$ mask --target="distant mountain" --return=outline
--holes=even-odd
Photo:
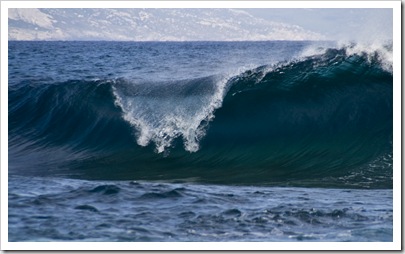
[[[269,21],[255,17],[244,11],[236,9],[86,9],[19,9],[9,9],[9,23],[8,40],[109,40],[132,41],[200,41],[208,40],[221,41],[244,40],[315,40],[326,39],[321,35],[304,29],[298,26]]]

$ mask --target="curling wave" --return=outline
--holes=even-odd
[[[215,75],[198,79],[138,84],[125,79],[105,80],[72,80],[60,83],[38,84],[28,82],[9,88],[9,141],[10,163],[28,153],[60,149],[73,158],[61,166],[56,160],[57,168],[50,171],[63,171],[67,176],[79,173],[80,177],[99,179],[166,179],[191,178],[201,181],[224,183],[247,183],[280,182],[331,177],[335,179],[363,170],[367,165],[392,158],[393,81],[391,72],[378,52],[353,53],[351,48],[327,49],[321,54],[270,66],[262,66],[231,77]],[[391,185],[392,162],[382,163],[366,176],[384,172],[384,186]]]

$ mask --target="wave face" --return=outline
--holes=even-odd
[[[73,80],[36,85],[29,82],[22,82],[16,86],[9,87],[9,159],[12,168],[37,174],[52,174],[90,179],[140,179],[169,180],[184,179],[203,182],[240,184],[276,184],[280,185],[348,186],[386,188],[392,188],[393,73],[382,65],[380,54],[348,53],[348,48],[326,50],[321,54],[272,65],[263,66],[234,75],[213,75],[200,78],[169,81],[137,82],[126,79],[82,80]],[[34,169],[23,166],[28,160]],[[45,157],[52,150],[53,157]]]

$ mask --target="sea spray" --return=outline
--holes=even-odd
[[[208,124],[214,117],[214,111],[221,106],[226,89],[227,81],[227,77],[207,77],[202,79],[177,81],[164,84],[132,84],[129,82],[116,82],[113,87],[113,92],[116,99],[115,102],[123,111],[123,118],[136,128],[137,132],[137,143],[142,146],[147,146],[152,140],[156,145],[156,152],[161,153],[171,146],[174,139],[182,137],[185,150],[191,152],[196,152],[199,148],[199,142],[205,134],[205,129]]]

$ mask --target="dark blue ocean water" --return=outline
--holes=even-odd
[[[316,241],[392,241],[392,146],[393,94],[392,65],[389,61],[392,50],[388,45],[372,51],[357,45],[339,46],[332,42],[35,42],[11,42],[9,48],[8,118],[9,122],[9,241]]]

